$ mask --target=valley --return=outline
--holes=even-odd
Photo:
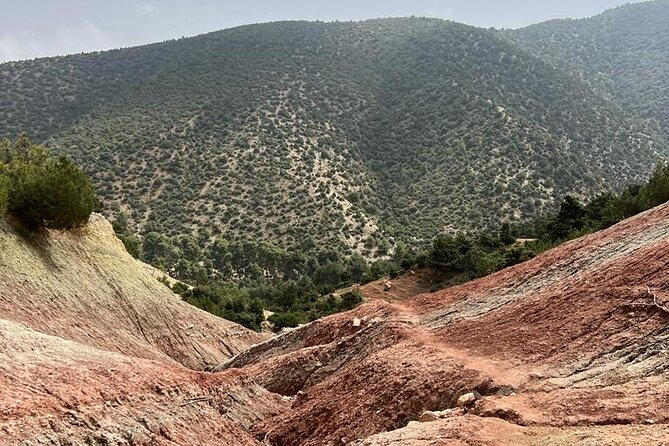
[[[417,15],[349,21],[289,20],[251,24],[140,46],[0,63],[0,446],[656,446],[669,444],[669,5],[669,0],[625,4],[582,19],[557,19],[511,29],[481,27]],[[104,9],[130,39],[133,13],[147,26],[166,20],[168,0],[159,5],[133,3],[121,15],[114,4],[70,7],[61,20],[88,11],[83,32],[112,38],[92,24]],[[9,24],[0,36],[0,59],[27,47]],[[198,16],[197,0],[180,12],[185,22]],[[68,34],[61,27],[52,39],[63,44]],[[19,4],[7,8],[18,18]]]
[[[59,314],[72,324],[41,326],[16,316],[30,305],[19,293],[3,290],[0,330],[2,365],[0,431],[6,444],[104,444],[127,445],[158,444],[338,445],[462,445],[558,445],[569,439],[576,443],[660,445],[669,439],[666,374],[667,310],[666,268],[669,237],[669,206],[663,205],[598,233],[566,243],[527,262],[467,284],[397,302],[373,300],[352,311],[333,315],[268,340],[184,306],[174,295],[172,315],[167,318],[171,338],[188,340],[182,347],[161,337],[160,312],[138,332],[134,321],[120,305],[105,310],[106,318],[115,317],[114,332],[126,334],[118,348],[99,338],[79,336],[75,308],[88,303],[91,316],[101,307],[84,296],[59,301]],[[130,260],[112,239],[94,243],[97,234],[110,234],[108,225],[95,222],[82,238],[50,232],[48,242],[57,248],[57,262],[70,252],[94,259],[103,252],[107,263]],[[219,339],[240,354],[205,372],[191,371],[180,363],[197,367],[221,357],[203,350],[215,326],[222,329]],[[155,286],[156,281],[138,268],[132,275],[145,284],[124,280],[115,283],[115,291],[98,290],[98,303],[124,292]],[[7,229],[1,229],[5,246],[18,248]],[[197,362],[175,353],[180,350],[196,352]],[[63,286],[77,281],[51,272]],[[473,392],[473,401],[457,403],[462,395]],[[36,277],[26,277],[24,287],[40,283]],[[47,272],[39,281],[55,280]],[[430,420],[425,411],[438,414]],[[190,325],[177,322],[184,316]]]

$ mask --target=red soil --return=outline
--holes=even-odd
[[[233,360],[228,366],[244,367],[270,390],[292,395],[300,391],[290,410],[263,422],[256,431],[267,434],[274,446],[346,444],[381,432],[399,429],[396,435],[406,444],[552,444],[556,427],[583,433],[585,426],[604,426],[596,433],[604,445],[608,426],[614,439],[626,438],[627,444],[669,444],[669,313],[660,307],[669,299],[669,206],[663,206],[600,233],[563,245],[533,260],[471,283],[396,303],[373,302],[348,313],[333,316],[249,350]],[[453,408],[459,396],[474,389],[483,395],[460,421],[448,423],[446,438],[462,438],[456,442],[435,443],[432,435],[410,439],[402,434],[408,421],[417,420],[423,411]],[[479,417],[502,419],[514,440],[500,438],[497,443],[480,439],[467,442],[472,432],[489,429],[488,437],[495,438],[498,423],[482,422]],[[352,317],[366,318],[359,330],[351,326]],[[642,436],[628,426],[644,426]],[[380,438],[376,444],[394,444]],[[522,442],[514,435],[524,432]]]
[[[350,312],[331,316],[249,348],[211,374],[189,371],[169,358],[155,361],[104,351],[105,344],[87,346],[38,333],[17,322],[0,322],[0,434],[5,433],[6,444],[85,444],[167,444],[307,446],[340,445],[471,445],[669,445],[669,287],[669,205],[664,205],[602,232],[563,245],[532,260],[471,283],[397,302],[374,300]],[[476,391],[482,396],[475,403],[434,422],[416,423],[424,410],[443,411],[454,407],[462,394]],[[358,328],[352,324],[354,317],[363,321]],[[157,345],[147,336],[147,345]]]

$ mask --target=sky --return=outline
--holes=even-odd
[[[555,18],[580,18],[594,15],[629,1],[625,0],[245,0],[241,1],[215,0],[0,0],[0,62],[133,46],[214,31],[244,24],[283,20],[359,20],[378,17],[419,16],[439,17],[482,27],[515,28]]]

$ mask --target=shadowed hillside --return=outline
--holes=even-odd
[[[642,117],[661,129],[665,135],[669,134],[669,86],[666,80],[669,73],[669,1],[659,0],[622,6],[591,18],[579,20],[554,20],[507,33],[510,38],[528,51],[555,66],[588,82],[594,89],[617,102],[628,112]]]

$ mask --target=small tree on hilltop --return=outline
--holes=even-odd
[[[34,146],[26,150],[24,140],[21,149],[26,151],[15,156],[5,167],[9,181],[8,210],[31,228],[44,227],[59,229],[71,229],[86,223],[95,206],[95,194],[90,181],[84,173],[66,157],[52,157],[44,147]]]

